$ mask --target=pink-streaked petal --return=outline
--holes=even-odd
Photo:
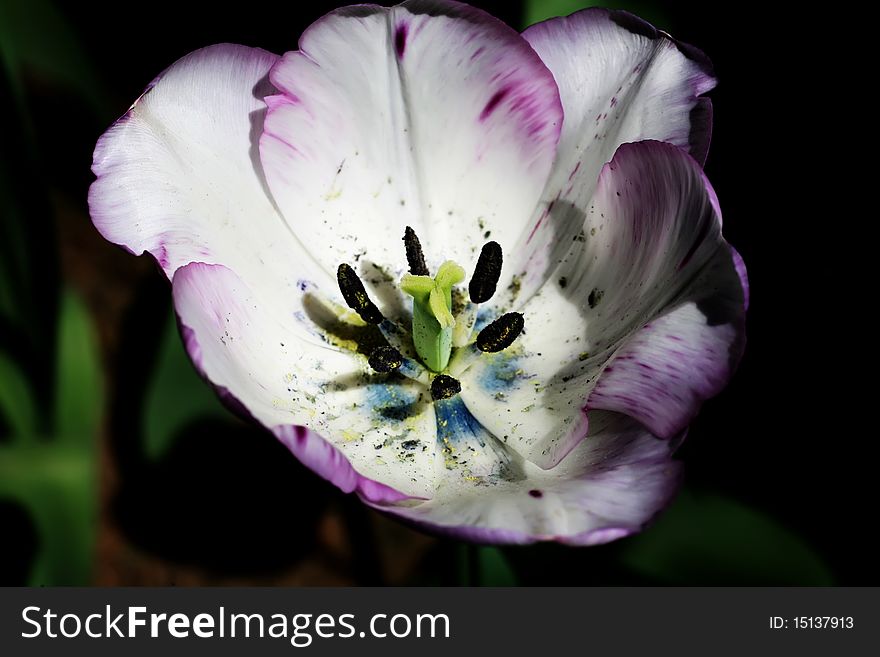
[[[689,303],[655,320],[630,338],[605,369],[589,397],[587,408],[618,411],[639,420],[658,436],[669,438],[681,431],[697,413],[703,401],[717,394],[726,384],[739,361],[744,344],[742,322],[731,322],[729,316],[716,325],[711,317],[707,317],[697,303]]]
[[[565,114],[557,160],[539,206],[515,248],[508,275],[521,274],[520,301],[524,301],[548,279],[581,227],[577,209],[588,207],[602,166],[610,160],[620,144],[645,140],[665,141],[684,148],[701,161],[705,158],[711,134],[711,101],[699,97],[716,85],[709,61],[693,47],[679,43],[628,13],[594,8],[534,25],[522,33],[556,77]]]
[[[581,219],[585,230],[548,282],[523,308],[526,331],[508,351],[480,360],[462,379],[462,396],[474,416],[496,436],[505,436],[506,444],[531,462],[550,469],[591,432],[588,409],[599,408],[629,413],[643,421],[656,434],[669,437],[681,430],[697,411],[701,402],[719,391],[731,375],[744,343],[744,288],[733,252],[722,238],[717,199],[698,164],[678,147],[656,141],[622,145],[612,162],[604,167],[591,205]]]
[[[432,500],[404,505],[373,504],[379,509],[433,532],[482,543],[529,543],[548,540],[575,545],[593,545],[610,541],[641,530],[670,500],[680,484],[680,465],[670,458],[670,444],[656,438],[632,419],[619,415],[597,413],[595,424],[596,433],[578,446],[554,469],[544,470],[526,462],[522,478],[464,490],[454,486],[440,487]]]
[[[401,239],[406,225],[412,226],[420,236],[430,268],[449,258],[467,267],[475,261],[487,234],[504,245],[512,245],[538,200],[554,158],[562,118],[559,97],[552,75],[520,35],[479,9],[440,0],[415,0],[389,9],[370,5],[336,10],[315,23],[301,37],[299,51],[287,53],[271,71],[271,80],[281,93],[268,99],[269,111],[259,148],[271,191],[293,232],[309,245],[327,270],[334,271],[340,262],[369,261],[382,265],[395,278],[407,268]]]
[[[297,321],[262,291],[248,286],[234,271],[220,265],[192,263],[177,270],[173,280],[174,304],[190,356],[201,374],[215,386],[227,403],[234,399],[254,420],[273,431],[304,463],[345,491],[356,491],[366,499],[385,501],[396,499],[390,491],[398,491],[400,496],[426,498],[433,493],[436,428],[432,405],[419,400],[423,390],[413,382],[378,378],[369,371],[365,358],[298,340],[293,327]]]

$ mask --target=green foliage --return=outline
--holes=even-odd
[[[788,585],[814,586],[833,585],[833,577],[819,556],[798,536],[765,514],[723,496],[712,494],[696,494],[684,491],[650,529],[626,542],[622,555],[622,562],[631,569],[660,583],[683,585]]]
[[[15,362],[35,396],[47,395],[54,365],[54,337],[58,286],[55,256],[54,229],[48,191],[42,176],[32,132],[24,106],[24,98],[20,91],[20,81],[6,52],[8,43],[1,34],[9,28],[1,16],[8,8],[0,3],[0,99],[0,122],[4,127],[0,142],[0,351],[6,349],[8,358]],[[45,428],[42,416],[36,419]]]
[[[8,367],[8,359],[0,358],[0,409],[12,430],[11,439],[0,445],[0,498],[12,499],[23,506],[31,516],[38,534],[39,546],[30,579],[31,585],[84,585],[90,582],[97,513],[97,436],[103,403],[103,385],[96,339],[88,312],[79,300],[68,292],[63,298],[58,326],[59,359],[56,397],[57,401],[51,435],[47,437],[34,435],[36,406],[24,379],[13,367]]]
[[[478,580],[479,586],[517,586],[518,582],[515,572],[501,549],[494,547],[481,547],[477,549]]]
[[[38,548],[29,581],[36,585],[89,584],[97,516],[97,440],[103,409],[104,387],[94,326],[85,306],[68,291],[59,302],[54,217],[29,106],[26,84],[33,81],[60,87],[78,96],[98,115],[106,119],[107,96],[89,63],[80,41],[50,0],[1,0],[0,7],[0,119],[5,127],[0,164],[0,326],[4,339],[0,346],[0,425],[8,431],[0,445],[0,497],[14,501],[28,512],[38,533]]]
[[[0,416],[8,426],[11,438],[33,436],[37,430],[37,408],[29,383],[15,362],[0,351]]]
[[[455,554],[458,586],[482,586],[491,587],[518,586],[518,580],[513,568],[502,550],[496,547],[488,546],[481,546],[468,543],[461,543],[455,546]]]
[[[579,10],[593,6],[625,10],[634,14],[660,28],[667,29],[671,27],[662,10],[657,7],[655,3],[636,0],[632,2],[613,0],[607,0],[603,2],[588,2],[584,0],[525,0],[523,28],[524,27],[558,16],[566,16]]]
[[[81,302],[69,292],[62,297],[58,343],[58,363],[56,375],[54,430],[58,440],[71,441],[76,444],[90,444],[98,433],[103,410],[103,379],[93,324],[87,310]]]

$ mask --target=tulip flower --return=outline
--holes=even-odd
[[[581,545],[604,543],[642,529],[672,498],[681,476],[672,454],[703,401],[724,388],[743,350],[747,284],[741,259],[722,237],[719,203],[701,168],[711,133],[711,103],[703,96],[716,82],[703,54],[624,12],[591,9],[531,26],[522,35],[478,9],[445,0],[412,0],[391,8],[363,5],[335,10],[306,29],[297,48],[281,56],[240,45],[216,45],[191,53],[163,72],[97,143],[89,201],[94,224],[105,237],[136,254],[151,253],[168,277],[186,350],[200,373],[232,407],[272,431],[307,467],[374,508],[433,531],[491,544],[549,540]]]

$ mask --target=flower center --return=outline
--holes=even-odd
[[[461,390],[461,383],[454,377],[461,375],[482,353],[494,353],[509,347],[524,329],[523,315],[516,313],[506,313],[489,324],[474,337],[478,307],[494,295],[501,272],[502,250],[497,242],[488,242],[483,247],[468,288],[469,302],[453,313],[453,294],[456,286],[464,281],[466,276],[463,268],[451,261],[444,262],[433,277],[428,270],[420,243],[414,231],[408,226],[403,237],[409,269],[400,282],[400,289],[412,298],[412,323],[410,332],[386,318],[370,298],[354,269],[345,263],[339,265],[336,275],[340,290],[347,304],[366,323],[376,325],[389,343],[375,348],[369,354],[369,365],[380,374],[395,371],[430,386],[434,401],[450,398]],[[409,339],[420,362],[403,356],[400,351]]]

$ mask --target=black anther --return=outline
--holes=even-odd
[[[452,397],[461,391],[461,383],[456,379],[444,374],[439,374],[433,380],[431,386],[431,392],[433,400],[436,401]]]
[[[429,276],[429,271],[425,262],[424,255],[418,237],[412,228],[407,225],[403,239],[405,244],[407,261],[409,266],[409,270],[411,274]]]
[[[490,241],[483,246],[471,280],[469,284],[469,295],[472,303],[482,303],[489,300],[495,293],[497,284],[500,277],[502,266],[502,251],[500,245],[494,241]]]
[[[378,324],[382,322],[384,318],[381,312],[370,299],[361,281],[352,267],[342,262],[337,269],[337,279],[340,290],[348,306],[357,312],[360,317],[367,323]]]
[[[503,315],[482,329],[477,337],[476,344],[480,351],[492,353],[498,352],[510,346],[524,329],[524,319],[521,313],[510,312]]]
[[[401,367],[403,358],[399,351],[393,347],[389,346],[379,346],[372,351],[368,360],[370,365],[376,372],[383,373],[394,371]]]

